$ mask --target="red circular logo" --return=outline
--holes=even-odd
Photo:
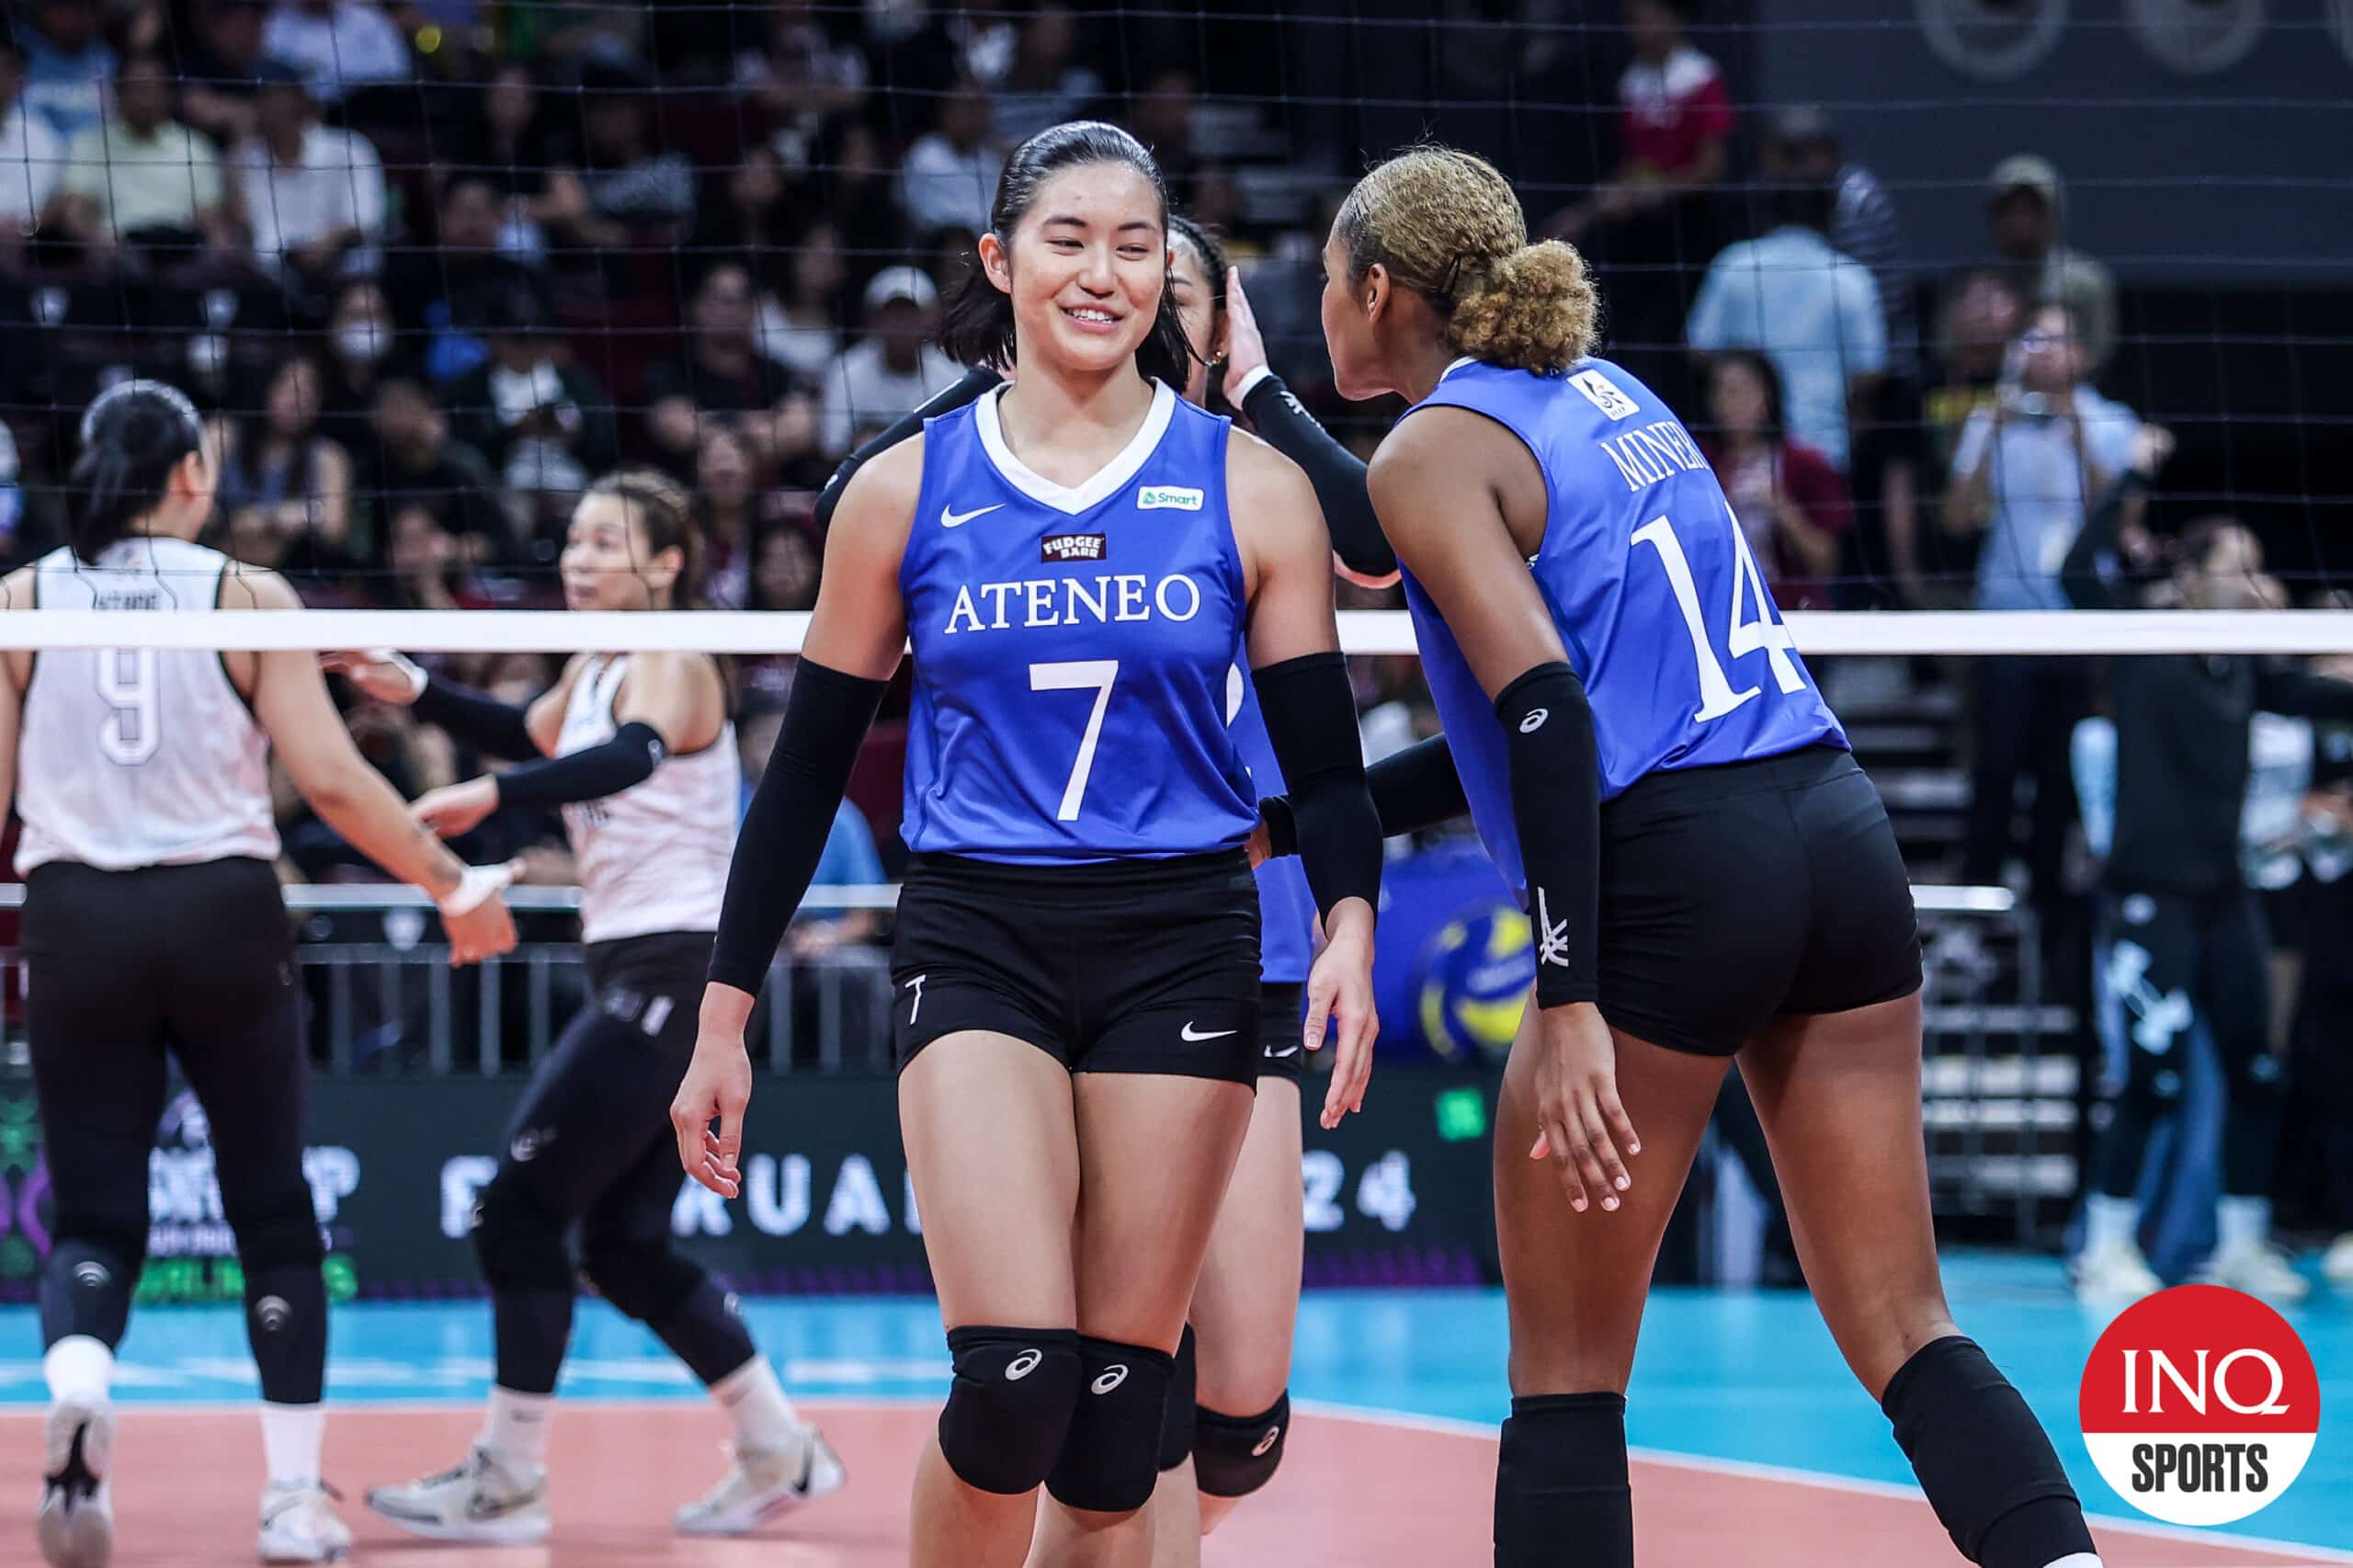
[[[2100,1335],[2079,1384],[2079,1417],[2087,1450],[2105,1479],[2127,1501],[2155,1518],[2180,1525],[2221,1525],[2255,1514],[2287,1489],[2310,1457],[2320,1422],[2319,1384],[2311,1356],[2292,1327],[2278,1312],[2250,1295],[2216,1286],[2192,1285],[2166,1290],[2130,1307]]]

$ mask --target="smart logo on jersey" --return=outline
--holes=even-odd
[[[1045,536],[1041,540],[1041,559],[1046,564],[1079,561],[1101,561],[1107,558],[1108,536],[1102,532]]]
[[[1204,505],[1204,494],[1200,488],[1160,485],[1145,485],[1139,489],[1136,505],[1140,510],[1170,509],[1199,511]]]
[[[2273,1309],[2245,1292],[2194,1284],[2165,1290],[2129,1308],[2101,1335],[2079,1384],[2079,1415],[2086,1449],[2104,1478],[2128,1502],[2155,1518],[2176,1525],[2217,1526],[2244,1518],[2271,1503],[2296,1479],[2312,1453],[2320,1422],[2319,1387],[2313,1358],[2292,1327]]]

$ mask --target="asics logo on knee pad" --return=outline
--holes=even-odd
[[[1035,1370],[1043,1359],[1041,1351],[1033,1347],[1021,1353],[1006,1367],[1005,1375],[1007,1381],[1017,1381]]]
[[[1282,1432],[1282,1426],[1277,1425],[1269,1427],[1250,1451],[1253,1458],[1264,1457],[1280,1438]]]
[[[1090,1385],[1090,1392],[1097,1395],[1107,1395],[1118,1388],[1128,1377],[1129,1368],[1122,1363],[1112,1365],[1094,1380]]]
[[[110,1282],[112,1275],[105,1265],[95,1261],[85,1261],[73,1267],[73,1277],[76,1283],[86,1288],[95,1289],[102,1288]]]
[[[264,1331],[275,1332],[282,1328],[292,1315],[291,1308],[286,1299],[272,1295],[262,1298],[255,1306],[255,1317]]]

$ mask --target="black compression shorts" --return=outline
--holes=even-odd
[[[1713,767],[1652,773],[1604,806],[1601,818],[1600,1006],[1611,1026],[1663,1047],[1701,1054],[1730,1055],[1779,1015],[1842,1012],[1911,994],[1923,981],[1916,919],[1908,877],[1878,793],[1848,752],[1819,746],[1775,757]]]
[[[941,855],[915,856],[903,883],[892,961],[894,1037],[901,1067],[932,1041],[950,1033],[983,1029],[1027,1040],[1075,1072],[1165,1074],[1255,1084],[1262,1064],[1258,894],[1246,858],[1233,850],[1200,856],[1062,866],[1019,866]]]

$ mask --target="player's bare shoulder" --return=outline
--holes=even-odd
[[[1237,540],[1247,555],[1259,556],[1268,551],[1294,551],[1312,554],[1320,562],[1330,553],[1328,535],[1313,483],[1300,466],[1259,437],[1238,427],[1233,431],[1225,455],[1228,507]]]

